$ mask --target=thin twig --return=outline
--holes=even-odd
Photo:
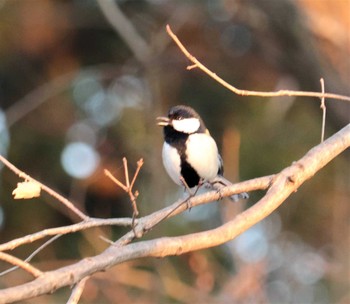
[[[163,218],[161,218],[157,224],[164,220],[168,218],[172,215],[180,208],[186,203],[186,209],[189,209],[193,207],[191,206],[189,206],[189,200],[194,196],[190,195],[188,197],[184,199],[177,205],[166,214],[165,214]]]
[[[107,219],[91,218],[87,221],[83,221],[79,223],[71,225],[54,228],[47,229],[28,235],[10,241],[6,243],[0,244],[0,251],[12,250],[22,245],[26,244],[31,243],[40,239],[42,239],[48,236],[61,235],[72,233],[90,228],[104,226],[112,226],[116,225],[121,226],[130,226],[132,222],[132,218],[117,218]]]
[[[140,170],[143,164],[143,159],[140,159],[137,163],[137,168],[134,175],[131,184],[130,182],[128,166],[127,160],[124,156],[123,161],[125,180],[125,185],[111,174],[111,172],[106,169],[104,171],[107,176],[128,194],[132,205],[133,210],[133,214],[132,227],[134,227],[134,222],[135,218],[139,215],[139,212],[137,207],[136,200],[139,194],[139,192],[137,191],[133,192],[133,187]]]
[[[6,253],[2,252],[0,252],[0,260],[6,261],[7,262],[11,264],[19,267],[31,274],[36,278],[43,274],[40,270],[34,267],[28,263],[24,261]]]
[[[123,158],[124,172],[125,176],[125,180],[126,184],[125,183],[127,190],[128,188],[128,192],[130,189],[130,185],[129,176],[128,167],[127,160],[124,156]]]
[[[133,193],[133,191],[132,193],[134,184],[140,171],[140,170],[144,163],[142,157],[137,163],[137,167],[135,172],[131,183],[129,186],[129,196],[132,202],[134,211],[133,218],[137,217],[139,214],[138,208],[137,207],[136,200],[139,194],[138,190]]]
[[[85,287],[85,285],[87,281],[90,277],[91,276],[87,276],[77,283],[74,287],[71,295],[68,301],[67,300],[67,304],[77,304],[79,301]]]
[[[325,97],[323,96],[322,95],[321,102],[320,108],[321,108],[323,113],[322,118],[322,125],[321,138],[321,142],[323,142],[324,141],[325,131],[326,116],[326,112]],[[325,93],[325,89],[324,80],[322,77],[320,80],[322,93]]]
[[[137,163],[137,167],[132,181],[130,185],[131,188],[133,188],[135,182],[140,170],[144,163],[143,159],[141,158]]]
[[[100,234],[99,238],[110,245],[114,244],[114,242],[106,237],[105,237],[101,235]]]
[[[105,175],[109,178],[121,188],[126,192],[128,191],[127,187],[116,178],[115,178],[109,170],[105,169],[104,171]]]
[[[82,219],[84,220],[88,220],[90,218],[86,215],[76,207],[75,207],[73,203],[47,186],[38,181],[27,174],[20,170],[5,158],[1,155],[0,156],[0,161],[12,171],[21,178],[25,180],[31,181],[35,182],[39,184],[41,189],[48,193],[50,195],[55,198],[62,203],[73,212]]]
[[[350,102],[350,97],[342,95],[330,93],[324,93],[303,91],[281,90],[274,92],[266,92],[245,90],[239,89],[235,87],[228,83],[206,67],[195,57],[189,52],[178,38],[172,31],[169,25],[167,25],[166,29],[169,35],[174,41],[187,58],[194,64],[189,66],[186,69],[190,70],[197,67],[198,68],[229,90],[233,92],[238,95],[245,96],[275,97],[282,96],[292,96],[315,97],[322,98],[322,97],[342,100],[345,101]]]
[[[39,247],[24,260],[25,262],[29,263],[32,259],[35,256],[46,247],[54,241],[58,239],[58,238],[62,236],[63,235],[55,235]],[[8,269],[0,273],[0,277],[5,275],[9,273],[18,269],[19,267],[20,266],[15,266],[13,267]]]

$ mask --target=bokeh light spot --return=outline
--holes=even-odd
[[[314,284],[318,281],[324,276],[325,272],[325,262],[321,256],[315,253],[311,252],[306,253],[302,254],[298,257],[293,265],[294,274],[296,279],[300,282],[306,285]]]
[[[2,207],[0,205],[0,228],[2,228],[4,224],[4,212]]]
[[[235,251],[239,255],[241,259],[248,263],[260,261],[265,258],[268,250],[268,244],[266,236],[262,225],[260,224],[254,226],[241,235],[236,238],[233,242]]]
[[[9,144],[9,129],[8,131],[5,114],[0,108],[0,154],[6,157]],[[0,169],[1,167],[3,165],[0,165]]]
[[[64,169],[69,175],[75,178],[81,179],[89,177],[96,169],[98,165],[100,159],[98,154],[93,147],[85,143],[79,142],[75,142],[67,145],[64,149],[61,156],[61,162]]]

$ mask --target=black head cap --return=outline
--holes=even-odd
[[[168,113],[168,117],[171,119],[179,119],[192,118],[196,118],[201,119],[198,113],[192,108],[188,106],[182,105],[179,105],[171,107]]]

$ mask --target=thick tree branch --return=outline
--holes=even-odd
[[[109,247],[99,255],[81,260],[75,264],[52,271],[46,272],[36,279],[28,283],[0,291],[0,303],[6,303],[26,299],[54,291],[62,287],[75,284],[84,278],[97,272],[105,270],[117,264],[134,259],[144,257],[163,257],[171,255],[177,255],[192,251],[219,245],[231,240],[270,214],[277,208],[294,192],[305,182],[343,151],[350,146],[350,124],[322,143],[312,149],[302,158],[275,175],[265,196],[254,205],[228,222],[217,228],[207,231],[176,237],[163,237],[158,239],[143,241],[121,246],[119,242]],[[198,203],[198,198],[205,200],[205,195],[191,199],[191,204]],[[219,195],[225,192],[229,187],[223,189]]]

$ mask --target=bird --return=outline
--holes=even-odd
[[[188,189],[207,183],[218,186],[213,188],[219,189],[224,186],[233,184],[223,177],[223,161],[220,155],[215,141],[206,127],[201,117],[193,108],[183,105],[177,105],[170,108],[167,116],[157,117],[158,125],[163,128],[164,141],[162,151],[162,156],[163,164],[167,173],[175,183]],[[241,193],[231,196],[232,201],[249,198],[248,193]]]

